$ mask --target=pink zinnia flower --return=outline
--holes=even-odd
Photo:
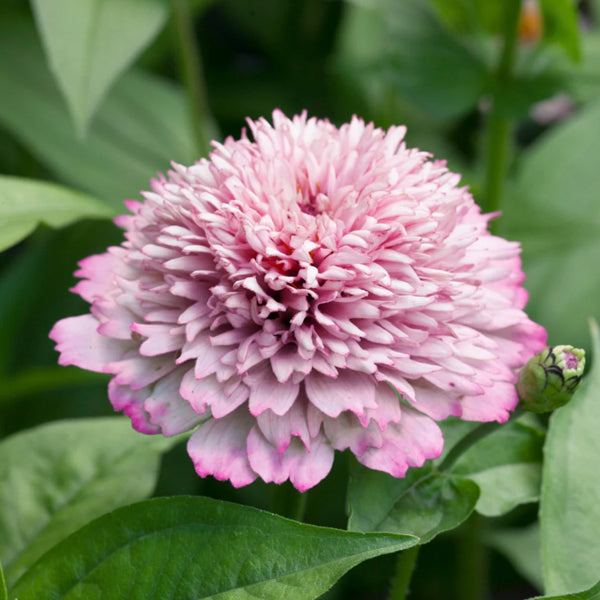
[[[404,147],[404,127],[391,127],[387,133],[357,118],[338,129],[327,121],[297,115],[291,120],[276,110],[272,125],[263,119],[248,122],[254,139],[228,140],[190,168],[175,164],[167,176],[154,181],[143,202],[126,202],[133,215],[118,217],[115,222],[126,231],[127,242],[81,261],[75,291],[91,304],[91,314],[63,319],[52,330],[62,364],[113,374],[108,393],[115,410],[124,410],[138,431],[170,436],[197,427],[187,446],[197,472],[243,486],[258,478],[277,484],[289,479],[297,489],[307,490],[328,474],[335,450],[350,449],[362,464],[398,476],[442,453],[443,439],[436,422],[452,415],[472,421],[505,421],[516,404],[516,371],[545,344],[545,331],[526,317],[518,245],[488,233],[488,220],[443,161],[430,161],[428,154]]]

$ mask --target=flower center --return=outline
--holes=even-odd
[[[564,353],[565,363],[567,369],[574,369],[578,368],[579,360],[575,354],[569,351],[565,351]]]
[[[320,184],[317,184],[317,193],[312,193],[308,186],[303,189],[299,183],[297,189],[298,196],[297,201],[299,208],[306,214],[313,216],[326,212],[330,208],[331,204],[328,196],[320,191]]]

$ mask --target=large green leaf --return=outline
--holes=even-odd
[[[40,222],[55,227],[60,227],[84,217],[106,217],[111,215],[109,208],[103,203],[90,196],[54,184],[13,177],[0,176],[0,252],[16,243],[31,233]]]
[[[479,485],[481,493],[475,509],[484,516],[498,516],[506,513],[519,504],[538,501],[541,481],[542,451],[544,440],[544,432],[537,428],[518,422],[509,422],[496,431],[473,445],[453,466],[451,472],[470,479]]]
[[[600,457],[600,370],[597,360],[600,355],[600,339],[596,325],[592,329],[595,363],[581,387],[569,404],[557,410],[551,418],[545,449],[545,455],[540,512],[543,572],[546,592],[552,594],[566,593],[587,588],[597,581],[600,571],[600,539],[598,528],[600,521],[600,479],[597,474]]]
[[[582,53],[581,60],[576,65],[566,59],[557,61],[554,68],[558,75],[564,79],[567,92],[577,103],[583,104],[596,101],[600,94],[600,32],[596,28],[584,32],[581,38]]]
[[[318,597],[349,569],[367,559],[411,547],[418,541],[411,536],[384,534],[360,534],[303,524],[252,508],[199,497],[175,497],[148,501],[119,509],[94,521],[48,552],[10,590],[10,600],[36,600],[40,598],[92,600],[99,597],[115,600],[152,597],[167,600],[217,599],[222,600],[265,599],[308,600]]]
[[[536,597],[529,600],[600,600],[600,582],[599,582],[593,586],[589,589],[584,591],[579,592],[562,594],[554,596],[550,596]]]
[[[168,13],[165,3],[160,0],[30,0],[51,69],[66,99],[78,132],[83,133],[91,117],[115,80],[134,60],[139,53],[149,44],[165,23]]]
[[[158,436],[145,436],[132,431],[129,419],[116,417],[56,422],[13,435],[0,443],[0,555],[9,585],[46,551],[68,535],[92,519],[114,508],[145,498],[151,494],[156,482],[161,452],[167,449],[174,441]],[[39,597],[50,597],[49,593]]]
[[[0,22],[0,77],[2,88],[0,95],[0,123],[21,140],[35,156],[65,181],[98,196],[117,210],[122,210],[123,199],[137,197],[141,189],[148,189],[150,178],[167,169],[171,160],[189,165],[196,158],[192,133],[185,97],[180,89],[159,78],[138,72],[129,72],[116,84],[98,112],[85,139],[78,137],[59,91],[44,61],[43,53],[32,25],[17,19],[3,18]]]
[[[518,573],[540,591],[544,589],[542,572],[540,542],[540,532],[538,521],[527,527],[493,530],[485,535],[485,540],[487,544],[506,556]]]
[[[526,286],[532,294],[528,310],[533,317],[548,329],[551,344],[568,343],[580,346],[587,342],[587,316],[600,317],[600,272],[592,267],[600,262],[600,212],[597,207],[600,190],[600,171],[597,158],[600,135],[600,103],[596,102],[565,123],[551,130],[522,158],[514,187],[504,200],[502,218],[497,221],[501,235],[522,241],[524,268],[527,277]]]
[[[353,531],[380,531],[409,533],[418,536],[422,543],[426,543],[440,533],[457,527],[471,514],[479,495],[478,487],[471,480],[435,472],[431,465],[416,469],[410,469],[404,479],[395,478],[385,473],[365,468],[356,463],[352,469],[348,492],[351,511],[347,529]]]
[[[481,47],[476,51],[462,38],[445,28],[425,2],[417,0],[377,0],[369,3],[354,3],[348,8],[340,38],[341,61],[351,63],[369,79],[369,71],[375,73],[380,81],[385,82],[437,118],[453,118],[465,113],[475,106],[488,85],[488,71],[481,57]],[[357,43],[356,36],[358,32],[366,35],[362,43]]]

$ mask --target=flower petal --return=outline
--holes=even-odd
[[[404,477],[408,468],[422,466],[427,459],[433,459],[439,457],[443,448],[443,439],[441,431],[435,422],[428,417],[408,407],[402,406],[402,419],[400,423],[391,423],[383,433],[383,442],[380,448],[368,447],[362,455],[357,456],[358,460],[367,467],[377,470],[384,471],[395,477]]]
[[[194,411],[191,405],[179,395],[179,388],[182,377],[182,369],[179,369],[160,379],[152,388],[151,395],[143,402],[143,408],[149,415],[149,419],[152,424],[160,427],[163,435],[172,436],[188,431],[206,419]]]
[[[369,375],[357,373],[352,371],[344,371],[335,379],[316,373],[311,373],[304,381],[307,396],[311,403],[328,416],[335,418],[348,409],[358,415],[363,415],[366,408],[378,408],[375,399],[375,383]]]
[[[255,426],[249,433],[247,447],[249,460],[253,470],[266,482],[281,483],[289,478],[296,489],[303,492],[319,483],[330,472],[333,462],[333,450],[320,436],[311,440],[310,450],[298,439],[294,439],[283,453],[278,453],[275,447],[268,442]]]
[[[60,353],[59,364],[63,365],[74,365],[84,369],[99,372],[106,372],[107,363],[120,359],[125,352],[130,348],[132,344],[100,335],[97,330],[100,324],[92,314],[62,319],[56,323],[49,334],[51,338],[57,343],[56,348]]]
[[[256,474],[251,468],[248,460],[246,448],[246,440],[254,422],[251,416],[243,408],[221,419],[210,419],[200,426],[189,439],[187,449],[199,476],[204,477],[212,475],[219,480],[230,480],[234,487],[241,487],[249,484],[256,479]]]
[[[149,414],[144,408],[144,403],[150,394],[150,389],[146,388],[141,390],[133,390],[126,386],[118,385],[114,378],[109,382],[108,391],[109,400],[116,411],[121,411],[131,419],[133,428],[138,431],[145,434],[153,434],[160,433],[160,427],[151,423]]]

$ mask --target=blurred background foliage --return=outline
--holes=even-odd
[[[509,0],[224,0],[2,0],[0,12],[0,244],[8,249],[0,255],[0,437],[56,418],[111,415],[104,376],[59,366],[47,332],[57,319],[88,310],[81,300],[69,293],[77,260],[121,241],[120,231],[105,217],[122,212],[124,198],[137,198],[152,178],[175,161],[188,164],[208,152],[208,140],[239,134],[246,118],[268,117],[276,106],[289,115],[305,110],[340,125],[356,114],[384,128],[392,124],[407,124],[407,143],[430,152],[460,173],[484,211],[500,209],[503,214],[492,224],[498,234],[522,242],[530,315],[548,329],[550,343],[567,343],[587,347],[587,317],[600,318],[600,10],[600,0]],[[489,575],[495,599],[528,597],[539,583],[539,565],[535,564],[536,529],[509,529],[535,519],[535,506],[529,504],[486,524],[482,535],[497,552],[469,558],[469,531],[456,530],[425,547],[413,587],[415,599],[466,599],[455,573],[460,561],[491,560]],[[260,483],[238,490],[211,480],[198,480],[181,443],[165,456],[156,494],[199,493],[287,513],[286,487],[277,495]],[[308,521],[345,528],[347,457],[341,455],[332,474],[309,497]],[[381,598],[393,568],[393,557],[384,557],[354,569],[327,597],[353,599]],[[38,201],[9,221],[7,207],[16,205],[27,183],[22,178],[72,187],[71,209],[58,218],[46,208],[52,193],[66,203],[64,188],[38,186],[28,195]]]

